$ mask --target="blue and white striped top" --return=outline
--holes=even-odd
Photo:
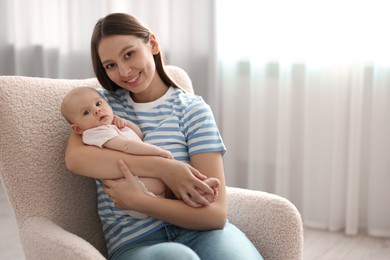
[[[121,117],[132,121],[140,126],[145,136],[144,141],[161,147],[171,151],[175,159],[186,162],[190,162],[190,156],[206,152],[220,152],[223,154],[226,150],[214,119],[212,112],[210,108],[201,97],[185,93],[180,89],[171,87],[162,97],[155,101],[148,103],[135,103],[130,96],[128,91],[124,89],[120,89],[114,92],[109,92],[101,89],[100,92],[108,101],[112,107],[115,114]],[[111,255],[120,248],[139,239],[148,234],[163,227],[165,222],[149,217],[145,219],[138,219],[132,218],[121,210],[115,207],[103,190],[101,181],[97,180],[98,204],[98,212],[102,223],[109,254]]]

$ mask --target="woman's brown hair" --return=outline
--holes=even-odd
[[[91,40],[91,53],[94,72],[100,84],[108,91],[114,91],[120,88],[118,85],[111,81],[101,63],[98,51],[98,47],[101,39],[105,37],[116,35],[131,35],[143,39],[145,43],[148,43],[151,32],[135,17],[131,15],[123,13],[114,13],[106,16],[106,17],[99,19],[94,28]],[[157,72],[164,83],[168,86],[179,87],[175,81],[171,79],[165,71],[162,53],[161,51],[157,54],[153,55]]]

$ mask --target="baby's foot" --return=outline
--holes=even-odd
[[[213,189],[214,193],[215,194],[203,194],[204,198],[211,203],[215,201],[217,199],[218,195],[218,188],[220,184],[220,181],[218,179],[214,178],[209,178],[204,180],[204,182],[210,186]]]

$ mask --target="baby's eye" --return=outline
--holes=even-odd
[[[102,105],[103,102],[100,100],[96,102],[96,106],[98,107]]]
[[[90,110],[86,110],[83,112],[83,116],[86,116],[90,114]]]

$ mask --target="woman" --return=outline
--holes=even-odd
[[[227,212],[225,182],[222,158],[225,149],[210,108],[200,97],[189,94],[182,90],[165,73],[159,44],[154,35],[134,17],[126,14],[111,14],[98,21],[94,29],[91,42],[91,49],[94,71],[100,83],[105,89],[102,93],[110,103],[117,115],[137,123],[145,134],[145,141],[171,151],[176,160],[171,160],[159,157],[131,155],[84,145],[80,137],[74,134],[70,136],[66,153],[66,164],[72,172],[102,180],[97,182],[99,215],[102,221],[110,259],[261,259],[260,254],[242,232],[226,221]],[[147,196],[136,184],[132,174],[139,176],[157,178],[163,181],[172,191],[178,200]],[[221,181],[216,202],[210,203],[204,199],[203,193],[213,193],[212,189],[201,180],[213,176]],[[145,219],[134,219],[125,214],[121,209],[129,209],[138,211],[150,217]]]

